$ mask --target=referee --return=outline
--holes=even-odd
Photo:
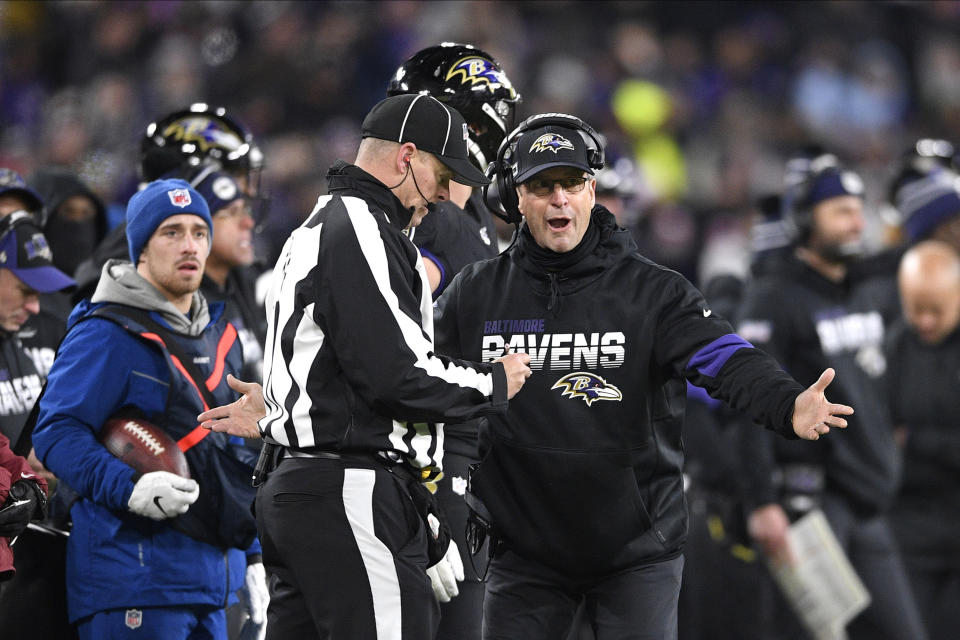
[[[443,422],[502,412],[530,373],[526,354],[510,354],[486,365],[454,360],[434,354],[431,295],[421,257],[407,234],[434,207],[434,201],[449,198],[449,181],[480,187],[488,181],[467,159],[467,126],[459,113],[427,95],[401,95],[382,100],[366,115],[355,165],[339,161],[326,174],[330,195],[322,196],[307,221],[291,234],[278,260],[267,302],[268,327],[264,363],[264,394],[267,415],[259,423],[265,442],[281,446],[277,465],[258,492],[256,512],[267,569],[274,585],[268,617],[268,638],[426,639],[434,636],[440,612],[426,573],[428,529],[412,502],[405,478],[437,479],[442,458]]]

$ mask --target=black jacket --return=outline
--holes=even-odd
[[[463,210],[449,200],[437,203],[436,209],[424,218],[414,231],[413,240],[424,256],[432,260],[440,269],[441,281],[433,296],[437,299],[463,267],[477,261],[494,257],[498,254],[497,234],[492,215],[485,207],[479,189],[475,189]]]
[[[907,428],[907,437],[904,452],[903,482],[890,519],[905,553],[945,559],[953,568],[960,568],[960,468],[960,405],[957,401],[957,390],[960,383],[960,331],[956,330],[937,346],[924,344],[901,322],[889,332],[886,345],[887,362],[886,391],[894,426]]]
[[[745,456],[752,507],[779,500],[774,470],[790,463],[818,467],[825,475],[825,490],[846,498],[848,505],[863,515],[876,514],[889,507],[899,480],[900,463],[886,406],[879,389],[884,370],[882,301],[876,297],[876,291],[848,280],[838,283],[829,280],[793,256],[777,271],[749,285],[737,331],[760,348],[769,351],[801,384],[813,384],[826,367],[834,368],[837,376],[826,392],[829,401],[853,406],[856,413],[848,418],[848,428],[812,443],[794,443],[773,439],[749,438],[746,445],[754,449]]]
[[[433,351],[432,302],[421,257],[404,231],[412,216],[386,186],[358,167],[341,162],[334,165],[327,174],[330,195],[321,197],[313,213],[289,238],[275,267],[267,300],[268,331],[266,340],[264,393],[268,414],[260,423],[267,439],[291,448],[383,453],[409,461],[413,467],[434,467],[440,460],[443,420],[454,418],[465,419],[506,409],[507,384],[503,366],[450,360]]]
[[[30,434],[24,434],[24,425],[42,389],[44,379],[37,370],[32,359],[25,350],[17,337],[5,331],[0,331],[0,430],[10,441],[11,448],[19,455],[26,456],[29,451]]]
[[[790,436],[793,402],[802,389],[768,357],[732,333],[732,327],[708,308],[699,292],[683,277],[640,256],[628,231],[618,227],[608,210],[596,206],[584,240],[569,254],[550,254],[536,244],[525,226],[515,246],[496,258],[464,268],[441,298],[436,322],[438,349],[459,357],[487,360],[502,354],[505,344],[530,354],[533,373],[504,416],[492,416],[480,435],[481,465],[471,478],[472,490],[491,512],[498,534],[513,551],[575,577],[602,576],[678,554],[685,539],[687,517],[682,484],[683,449],[681,439],[687,378],[773,429]]]

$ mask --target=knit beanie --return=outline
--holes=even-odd
[[[937,170],[927,175],[906,183],[895,194],[895,205],[903,217],[903,228],[911,243],[927,238],[938,225],[952,217],[960,215],[960,191],[958,191],[958,177],[948,170]]]
[[[203,219],[208,226],[212,245],[213,225],[208,205],[204,198],[185,181],[178,179],[167,179],[152,182],[132,197],[128,204],[126,214],[127,226],[126,230],[130,259],[136,267],[143,249],[156,229],[169,217],[180,214],[193,214]]]

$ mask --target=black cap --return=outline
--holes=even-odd
[[[520,184],[539,172],[552,167],[569,166],[579,168],[593,175],[588,159],[586,141],[577,129],[555,125],[550,125],[525,131],[518,139],[516,145],[516,153],[512,159],[515,183]]]
[[[433,154],[454,173],[454,181],[470,186],[479,187],[489,184],[489,180],[469,161],[467,146],[468,132],[466,123],[461,115],[454,109],[444,105],[433,97],[423,94],[408,94],[389,97],[376,104],[366,117],[362,125],[361,136],[393,141],[402,144],[411,141],[419,149]]]

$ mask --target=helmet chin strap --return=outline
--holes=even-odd
[[[503,131],[504,135],[507,133],[507,128],[506,123],[503,118],[501,118],[494,108],[488,102],[484,102],[480,107],[483,112],[497,124],[501,131]]]
[[[489,163],[486,159],[485,155],[482,151],[479,146],[472,138],[467,138],[467,144],[468,154],[470,155],[481,170],[485,170]]]

